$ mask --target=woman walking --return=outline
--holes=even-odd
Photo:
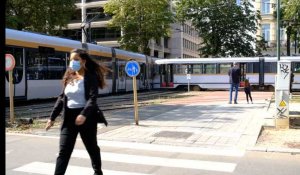
[[[47,130],[52,127],[56,118],[63,109],[63,121],[61,127],[59,147],[59,154],[56,161],[55,171],[54,175],[64,175],[66,171],[76,140],[78,133],[79,133],[89,155],[91,160],[92,166],[94,171],[94,175],[102,175],[100,149],[97,143],[97,127],[98,117],[97,113],[98,107],[97,102],[98,88],[105,88],[105,74],[110,69],[98,64],[90,58],[89,54],[85,50],[79,49],[75,49],[71,51],[69,68],[67,69],[63,78],[63,92],[59,95],[45,128]]]

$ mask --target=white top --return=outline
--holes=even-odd
[[[85,106],[86,105],[85,92],[84,85],[84,81],[83,79],[81,80],[74,80],[73,83],[71,83],[67,84],[67,85],[64,92],[65,94],[68,98],[67,104],[68,108],[81,108]]]

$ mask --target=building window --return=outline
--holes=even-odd
[[[260,1],[262,2],[261,6],[261,10],[262,14],[270,14],[270,7],[271,3],[270,5],[270,0],[264,0]]]
[[[270,41],[270,24],[262,24],[262,35],[265,41]]]
[[[166,48],[170,47],[168,45],[169,38],[167,37],[165,38],[164,39],[164,47]]]

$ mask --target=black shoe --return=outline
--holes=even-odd
[[[234,104],[238,104],[235,100]]]
[[[232,104],[232,102],[228,102],[228,104]]]

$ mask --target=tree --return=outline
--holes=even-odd
[[[75,11],[75,0],[16,0],[8,0],[6,6],[6,27],[19,30],[27,30],[44,33],[51,34],[56,34],[64,27],[65,27],[70,20],[72,15]]]
[[[262,36],[257,36],[256,45],[256,50],[255,48],[256,54],[257,56],[261,56],[262,55],[262,51],[265,50],[265,51],[267,50],[266,46],[267,42]]]
[[[120,37],[119,42],[122,48],[126,50],[129,50],[146,54],[149,54],[150,49],[148,44],[150,39],[158,40],[162,37],[165,37],[169,35],[170,24],[173,22],[174,17],[169,8],[169,0],[109,0],[108,2],[104,7],[105,13],[112,15],[109,25],[111,27],[120,27],[122,32],[122,36]]]
[[[286,29],[287,37],[287,55],[290,56],[290,46],[291,38],[295,41],[297,41],[297,39],[299,43],[299,38],[296,37],[300,37],[296,35],[299,31],[300,23],[300,1],[298,0],[283,0],[282,3],[283,5],[282,9],[281,18],[283,21],[283,25]]]
[[[251,56],[255,55],[255,48],[256,38],[255,34],[258,26],[258,19],[260,19],[260,14],[252,9],[254,9],[251,3],[247,1],[241,1],[240,5],[236,5],[236,0],[183,0],[177,2],[177,18],[182,21],[187,20],[191,20],[193,24],[198,31],[199,35],[202,39],[202,43],[200,43],[200,55],[206,57],[216,57],[223,56],[221,57],[234,56]]]

